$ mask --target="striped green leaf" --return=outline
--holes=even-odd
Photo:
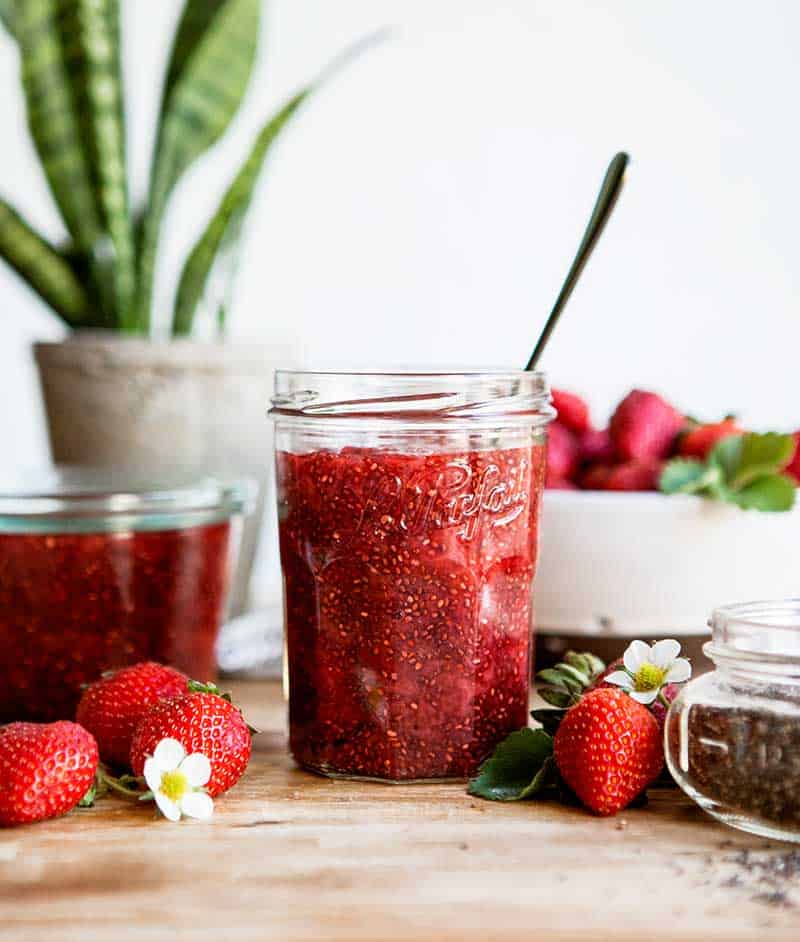
[[[90,304],[86,292],[71,265],[54,247],[35,231],[8,203],[0,198],[0,255],[50,307],[70,325],[77,326],[86,323],[89,314]]]
[[[247,88],[255,58],[259,23],[260,0],[188,0],[173,48],[162,105],[151,177],[148,212],[143,229],[139,263],[138,327],[143,330],[149,329],[151,300],[160,227],[169,197],[179,178],[192,162],[216,142],[227,128],[239,106]]]
[[[267,153],[275,139],[311,91],[308,87],[290,99],[276,115],[265,124],[258,135],[249,155],[222,199],[208,226],[201,236],[186,261],[178,287],[173,320],[173,335],[190,334],[198,304],[206,289],[212,270],[218,267],[222,273],[219,296],[214,302],[217,307],[217,317],[220,323],[224,323],[227,295],[236,261],[240,232]]]
[[[206,0],[206,2],[187,2],[185,6],[174,37],[162,94],[161,117],[162,121],[176,83],[184,73],[185,68],[197,46],[212,25],[215,18],[229,0]]]
[[[128,196],[123,98],[120,56],[119,0],[58,0],[58,24],[67,67],[74,111],[77,117],[82,149],[86,159],[97,211],[103,231],[99,241],[92,248],[93,280],[109,321],[124,329],[134,329],[135,323],[136,256]]]
[[[386,38],[387,31],[381,30],[358,41],[333,60],[315,80],[296,94],[262,127],[247,158],[225,194],[210,222],[187,259],[179,283],[173,317],[173,335],[190,334],[200,299],[206,294],[210,307],[215,307],[216,321],[224,327],[232,278],[236,265],[241,231],[265,159],[274,141],[306,99],[329,78],[367,49]],[[213,284],[213,292],[208,289]]]
[[[28,125],[51,191],[77,250],[90,259],[102,236],[102,223],[97,211],[88,160],[83,148],[81,132],[74,108],[69,70],[61,40],[58,18],[59,0],[24,0],[14,6],[14,29],[20,50],[22,83],[26,99]]]
[[[0,23],[11,36],[15,35],[14,17],[15,13],[15,0],[0,0]]]

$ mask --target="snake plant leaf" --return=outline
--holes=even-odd
[[[256,54],[261,0],[189,0],[177,33],[168,68],[150,183],[149,206],[143,229],[139,261],[138,325],[141,330],[149,329],[151,300],[159,232],[169,196],[183,172],[224,133],[242,101],[249,82]]]
[[[206,2],[187,2],[182,13],[174,38],[162,94],[161,115],[162,121],[173,91],[177,82],[183,75],[185,68],[197,46],[212,25],[215,18],[229,0],[206,0]]]
[[[0,199],[0,255],[49,306],[71,326],[80,326],[86,322],[90,308],[89,300],[81,282],[69,262],[25,221],[6,201]]]
[[[15,35],[15,28],[14,24],[15,12],[15,0],[0,0],[0,23],[12,37]]]
[[[211,302],[217,306],[217,322],[223,328],[230,288],[238,254],[238,244],[243,224],[267,154],[276,139],[307,98],[331,77],[369,48],[386,39],[390,34],[389,30],[381,29],[358,40],[330,62],[316,78],[293,96],[262,127],[247,158],[223,197],[212,219],[187,258],[179,283],[174,310],[172,330],[174,335],[190,334],[199,302],[207,290],[211,279],[218,280],[219,285]],[[219,270],[220,279],[214,278]]]
[[[14,5],[13,25],[20,51],[21,77],[26,100],[28,125],[50,188],[65,225],[77,250],[90,258],[102,236],[102,225],[97,210],[89,166],[83,149],[79,123],[74,110],[69,73],[70,67],[62,44],[58,20],[59,0],[25,0]]]
[[[294,96],[262,127],[248,156],[221,201],[209,224],[195,245],[187,259],[179,283],[174,312],[172,333],[176,335],[184,335],[191,332],[195,313],[215,264],[233,268],[235,264],[235,256],[243,222],[250,204],[265,158],[272,144],[311,91],[310,86]],[[223,278],[223,295],[231,279]],[[220,322],[224,321],[224,312],[219,317]]]
[[[119,0],[57,0],[57,21],[67,65],[73,106],[102,232],[92,248],[91,264],[94,284],[109,321],[121,328],[131,330],[135,324],[136,256],[128,194],[122,81],[120,55]]]

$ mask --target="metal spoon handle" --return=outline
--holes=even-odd
[[[620,152],[612,159],[607,170],[592,213],[577,253],[550,314],[525,369],[534,370],[563,310],[613,210],[622,188],[625,170],[630,159],[626,153]]]

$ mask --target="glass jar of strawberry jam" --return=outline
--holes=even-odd
[[[354,374],[278,372],[272,414],[276,423],[279,528],[285,599],[291,753],[302,766],[332,776],[371,778],[395,782],[467,777],[509,732],[527,723],[530,669],[532,581],[536,562],[538,513],[545,464],[545,428],[553,413],[544,376],[525,372]]]
[[[106,670],[146,659],[169,663],[202,680],[216,673],[215,646],[238,540],[238,522],[253,500],[249,482],[225,483],[213,479],[179,478],[149,483],[122,473],[64,469],[24,478],[24,482],[0,483],[0,723],[21,719],[48,720],[72,718],[82,687]]]

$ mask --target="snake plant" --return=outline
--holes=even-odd
[[[223,136],[245,96],[255,61],[262,0],[187,0],[175,34],[163,86],[146,206],[133,207],[128,190],[124,96],[121,69],[119,0],[0,0],[0,20],[18,47],[28,126],[47,182],[67,232],[63,244],[54,245],[40,234],[0,195],[0,255],[68,326],[75,328],[107,328],[134,334],[150,334],[153,285],[160,231],[171,194],[184,172]],[[242,227],[264,160],[273,142],[311,92],[322,82],[322,76],[299,91],[264,124],[250,151],[186,261],[179,281],[171,327],[173,335],[190,334],[197,310],[204,301],[213,304],[219,325],[224,326],[227,290],[211,289],[219,270],[228,286]]]

